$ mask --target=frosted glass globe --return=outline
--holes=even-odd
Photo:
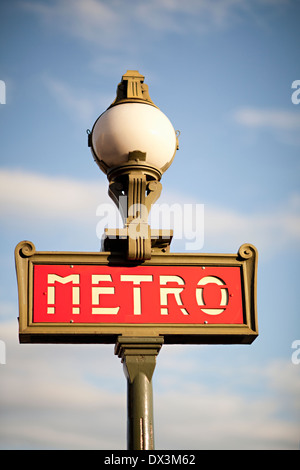
[[[146,163],[157,168],[162,172],[166,170],[171,164],[177,148],[177,141],[175,131],[170,121],[165,114],[155,107],[151,105],[140,103],[125,103],[111,107],[99,117],[95,123],[92,132],[92,143],[93,151],[96,157],[100,162],[102,161],[110,168],[116,167],[127,162],[129,153],[137,150],[146,153]]]

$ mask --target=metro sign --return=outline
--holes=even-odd
[[[135,336],[154,336],[163,335],[165,343],[251,343],[257,335],[256,302],[256,267],[257,253],[252,245],[243,245],[237,255],[157,253],[150,260],[139,264],[126,262],[122,259],[107,253],[66,253],[36,252],[32,242],[21,242],[16,248],[16,263],[19,289],[20,319],[20,342],[75,342],[114,343],[118,335]]]
[[[243,323],[243,309],[240,272],[239,267],[149,266],[122,267],[78,265],[35,265],[34,269],[33,304],[33,323],[44,323],[52,322],[67,323],[115,323],[142,324],[165,323],[188,324],[219,323],[226,324]]]

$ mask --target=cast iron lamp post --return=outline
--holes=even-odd
[[[104,251],[124,251],[128,262],[141,262],[151,258],[151,251],[157,241],[157,234],[151,237],[151,231],[148,221],[149,212],[153,203],[159,198],[162,187],[160,181],[163,174],[171,164],[178,147],[177,135],[170,121],[150,99],[148,87],[144,82],[144,76],[132,70],[124,74],[118,86],[116,99],[106,111],[97,118],[90,133],[88,143],[97,164],[107,176],[109,183],[109,194],[120,210],[124,223],[124,229],[106,229],[103,244]],[[115,354],[119,356],[123,364],[128,387],[127,405],[128,409],[127,441],[128,449],[135,450],[149,450],[154,449],[152,379],[157,357],[163,343],[163,336],[141,337],[119,336],[115,346]],[[164,251],[168,249],[172,235],[170,231],[159,231],[158,238],[164,238]]]
[[[37,252],[32,241],[22,241],[16,246],[15,253],[19,303],[19,338],[21,343],[47,343],[102,344],[115,343],[115,353],[123,362],[128,388],[128,450],[154,449],[152,381],[157,356],[164,341],[169,344],[251,344],[258,335],[256,303],[257,251],[253,245],[243,243],[237,254],[167,253],[171,235],[169,231],[149,230],[148,214],[152,204],[159,196],[161,189],[160,178],[171,163],[177,148],[177,136],[170,122],[151,101],[143,77],[137,71],[127,71],[119,85],[116,100],[96,121],[89,135],[89,145],[98,164],[108,177],[111,196],[123,214],[124,226],[121,230],[107,229],[103,243],[104,252],[91,253],[53,252]],[[147,287],[142,289],[139,285],[147,281]],[[209,284],[215,285],[211,291]]]
[[[128,243],[127,248],[127,258],[131,260],[145,260],[151,258],[151,231],[148,222],[148,217],[151,206],[160,196],[161,188],[160,180],[163,174],[171,164],[178,147],[178,141],[176,133],[170,121],[150,99],[148,87],[144,82],[144,77],[137,71],[127,71],[117,89],[117,97],[111,105],[96,121],[89,136],[89,143],[95,160],[102,171],[106,174],[109,181],[109,194],[116,204],[120,211],[124,222],[124,228],[120,230],[106,230],[106,239],[126,239]],[[126,200],[125,206],[120,202]]]

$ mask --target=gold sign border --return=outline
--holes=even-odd
[[[203,266],[212,267],[229,266],[241,268],[241,274],[244,320],[244,324],[225,325],[215,324],[111,324],[87,323],[82,324],[74,323],[67,324],[55,323],[33,323],[33,266],[39,264],[88,265],[132,266],[138,263],[126,261],[121,253],[99,252],[37,252],[33,243],[29,241],[22,241],[16,246],[15,255],[19,302],[19,342],[24,343],[86,343],[111,344],[116,343],[118,336],[135,337],[153,337],[164,336],[164,344],[251,344],[258,335],[256,290],[257,278],[257,250],[253,245],[243,244],[239,249],[237,254],[168,253],[157,252],[153,254],[151,259],[138,264],[147,266]]]

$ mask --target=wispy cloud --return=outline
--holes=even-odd
[[[232,207],[212,204],[208,203],[204,205],[203,231],[204,235],[204,244],[200,251],[226,251],[233,252],[243,243],[249,242],[253,244],[266,255],[271,257],[281,250],[285,250],[289,246],[297,246],[300,241],[300,194],[296,192],[292,194],[278,206],[275,206],[272,210],[264,211],[257,207],[255,211],[249,212]],[[164,189],[162,196],[156,204],[164,203],[171,208],[176,206],[173,201],[180,201],[182,209],[174,218],[165,218],[163,222],[171,220],[174,233],[174,238],[172,242],[173,251],[179,251],[183,249],[179,234],[185,234],[187,240],[193,241],[193,231],[197,225],[201,231],[201,219],[196,223],[185,217],[184,204],[190,205],[194,208],[190,213],[194,218],[196,213],[195,208],[197,203],[196,199],[189,199],[188,195],[175,193],[171,190]],[[189,249],[199,251],[199,247]],[[182,227],[183,222],[187,225]]]
[[[251,128],[268,128],[276,130],[295,130],[300,131],[300,113],[297,111],[287,111],[279,109],[268,109],[246,108],[241,108],[234,113],[234,118],[236,122],[244,126]]]
[[[44,23],[52,27],[55,26],[70,35],[89,42],[102,43],[104,36],[108,39],[104,45],[108,48],[115,46],[116,35],[119,39],[122,28],[122,17],[119,9],[113,8],[114,2],[110,3],[94,0],[63,0],[50,3],[41,3],[29,1],[24,3],[22,6],[29,11],[35,12]]]
[[[272,133],[274,137],[279,141],[289,145],[300,145],[300,115],[299,110],[287,111],[283,109],[253,108],[246,107],[236,110],[233,114],[233,119],[238,125],[242,126],[246,129],[257,132],[268,131]]]
[[[54,177],[22,170],[14,169],[0,169],[0,217],[9,219],[16,218],[19,220],[29,219],[32,224],[33,219],[48,221],[84,220],[92,214],[95,215],[95,211],[98,204],[109,201],[107,194],[107,186],[103,183],[83,181],[61,177]]]
[[[244,242],[249,242],[253,244],[266,255],[271,256],[283,249],[284,250],[290,245],[296,246],[300,241],[300,212],[299,195],[295,194],[280,207],[269,212],[257,211],[253,213],[249,213],[239,212],[230,208],[211,206],[207,207],[205,213],[205,237],[211,245],[217,246],[221,242],[223,247]]]
[[[1,407],[2,424],[0,432],[0,448],[28,449],[94,449],[101,448],[108,449],[125,447],[126,400],[122,385],[125,381],[119,361],[113,354],[113,347],[97,346],[99,356],[97,362],[99,366],[95,367],[93,357],[95,353],[89,346],[78,347],[59,345],[33,348],[29,345],[19,345],[17,338],[17,320],[1,324],[1,339],[5,341],[7,351],[6,364],[1,366]],[[96,374],[100,367],[102,380],[107,381],[107,388],[95,380],[92,374]],[[114,391],[113,387],[116,383],[114,372],[119,374],[120,385]],[[123,419],[124,425],[115,430],[115,422]],[[73,367],[69,367],[71,361]]]
[[[113,345],[19,345],[17,339],[17,322],[1,324],[1,337],[7,344],[7,364],[1,366],[1,399],[2,425],[0,431],[2,448],[61,449],[121,449],[126,447],[126,382],[120,361],[113,353]],[[201,361],[201,349],[192,357],[186,346],[174,349],[164,346],[158,358],[156,377],[165,377],[163,387],[154,380],[155,439],[157,449],[221,449],[297,449],[299,442],[299,375],[296,366],[287,361],[272,361],[249,368],[245,374],[245,364],[228,363],[221,368],[224,377],[239,378],[239,384],[234,380],[219,381],[219,387],[207,378],[207,364]],[[210,362],[217,368],[216,374],[220,375],[218,352]],[[194,373],[182,376],[185,366],[191,362],[189,369]],[[206,380],[199,383],[196,378],[206,376]]]
[[[201,34],[230,27],[249,18],[254,21],[259,22],[259,15],[256,10],[262,3],[265,8],[264,17],[266,22],[266,11],[273,11],[283,6],[283,1],[256,0],[250,3],[245,0],[220,0],[212,2],[208,0],[190,0],[186,1],[176,0],[150,0],[146,2],[135,0],[128,2],[96,0],[61,0],[45,4],[28,1],[22,3],[23,7],[35,13],[47,24],[54,25],[70,35],[109,50],[122,46],[123,52],[127,47],[127,40],[131,38],[134,30],[136,38],[137,29],[141,34],[141,41],[147,34],[152,34],[151,41],[155,40],[154,32],[165,35],[171,32],[183,35],[187,33]]]
[[[164,219],[170,221],[170,227],[164,226],[162,228],[174,228],[173,250],[192,249],[183,245],[188,242],[193,243],[196,229],[200,231],[203,227],[198,224],[204,223],[204,247],[195,246],[196,251],[210,249],[213,244],[217,248],[231,251],[237,249],[242,243],[247,242],[253,243],[270,255],[274,252],[300,242],[300,195],[295,193],[280,207],[267,213],[263,212],[245,213],[228,207],[204,205],[204,220],[200,217],[197,225],[190,219],[195,216],[196,201],[190,199],[185,195],[173,194],[171,190],[166,189],[162,198],[156,204],[160,213],[160,220]],[[49,176],[20,170],[2,169],[0,173],[0,216],[3,226],[9,221],[26,221],[32,225],[39,225],[43,220],[43,226],[55,222],[56,226],[67,222],[77,223],[89,220],[95,228],[101,224],[101,232],[98,237],[102,236],[103,228],[107,223],[113,227],[117,226],[120,222],[118,211],[107,195],[107,185],[105,177],[101,183]],[[190,206],[194,210],[187,210],[186,205]],[[181,202],[174,205],[174,200]]]
[[[150,29],[178,33],[184,35],[188,31],[195,34],[201,34],[226,28],[231,26],[241,19],[241,15],[245,10],[246,3],[242,0],[224,0],[212,2],[209,0],[191,0],[184,2],[180,0],[153,0],[149,2],[138,2],[136,10],[136,18],[143,23]]]
[[[88,122],[93,122],[102,110],[105,110],[112,102],[112,97],[103,93],[95,92],[93,89],[90,93],[88,89],[76,89],[69,84],[59,79],[47,76],[44,76],[43,79],[46,87],[60,107],[63,108],[70,117],[78,122],[85,124]]]

